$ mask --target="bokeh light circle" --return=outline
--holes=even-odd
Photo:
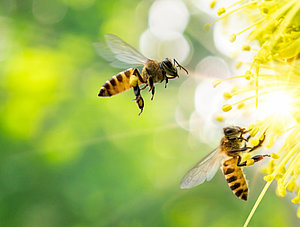
[[[182,33],[184,30],[189,20],[189,13],[184,3],[180,0],[160,0],[154,2],[151,7],[149,13],[149,27],[153,33],[162,38],[168,35],[168,31],[176,31]]]
[[[68,8],[65,4],[60,1],[56,0],[47,1],[41,0],[33,0],[32,7],[32,12],[35,18],[40,22],[44,24],[54,24],[62,20],[66,14]]]
[[[191,49],[189,44],[185,37],[180,33],[176,32],[172,32],[173,35],[167,40],[162,40],[157,37],[150,29],[148,29],[141,35],[140,42],[140,48],[142,53],[146,56],[150,58],[157,59],[161,59],[167,57],[171,58],[175,58],[177,60],[182,63],[183,62],[187,59],[190,54]]]

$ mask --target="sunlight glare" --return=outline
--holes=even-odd
[[[270,92],[269,94],[265,95],[263,100],[262,101],[262,105],[259,105],[258,112],[260,117],[265,117],[274,114],[278,116],[279,117],[290,117],[292,112],[293,104],[293,100],[292,95],[284,91],[279,91],[277,92]]]

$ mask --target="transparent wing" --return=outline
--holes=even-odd
[[[143,55],[133,47],[118,37],[114,35],[110,34],[106,34],[105,36],[106,40],[106,46],[105,44],[100,42],[95,44],[94,45],[101,56],[110,61],[114,63],[112,64],[116,66],[121,65],[121,64],[118,64],[116,60],[127,64],[123,64],[124,65],[128,64],[132,66],[142,65],[146,63],[149,59]]]
[[[181,188],[191,188],[203,183],[205,180],[209,181],[212,179],[219,168],[221,164],[221,162],[224,158],[224,156],[218,152],[218,147],[206,156],[200,161],[191,169],[188,171],[182,179],[180,185]]]
[[[142,65],[140,63],[136,64],[128,63],[123,62],[117,59],[116,60],[115,52],[114,54],[110,48],[109,48],[105,42],[98,41],[100,42],[93,43],[94,48],[95,47],[97,54],[109,62],[110,62],[110,65],[117,68],[123,68],[137,67]]]

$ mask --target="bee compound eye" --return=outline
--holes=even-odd
[[[224,130],[224,134],[231,134],[235,131],[231,128],[225,128]]]
[[[168,58],[164,58],[166,59],[163,59],[163,63],[168,67],[171,68],[172,66],[172,64]]]

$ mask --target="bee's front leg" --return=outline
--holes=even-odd
[[[165,85],[165,89],[167,87],[168,81],[168,77],[166,77],[166,78],[165,81],[166,79]]]
[[[244,136],[242,135],[241,134],[240,139],[245,141],[248,142],[251,137],[251,135],[247,135],[249,136],[246,138],[242,137]]]
[[[166,76],[166,77],[165,81],[166,79],[165,86],[166,89],[168,82],[169,79],[174,79],[178,77],[176,76],[169,76],[171,77]]]
[[[257,162],[261,160],[265,157],[269,157],[271,156],[267,154],[265,155],[258,155],[254,156],[247,160],[241,163],[240,164],[241,159],[240,155],[238,161],[237,166],[241,167],[244,166],[250,166]]]
[[[260,140],[258,145],[251,147],[246,146],[246,143],[244,147],[236,149],[234,149],[228,152],[230,154],[238,153],[239,152],[243,152],[247,151],[248,153],[253,151],[262,146],[263,141],[264,142],[264,138],[263,140]]]
[[[251,152],[262,146],[263,143],[265,139],[265,133],[264,136],[262,140],[259,140],[259,141],[258,145],[255,146],[251,148],[248,152]]]

